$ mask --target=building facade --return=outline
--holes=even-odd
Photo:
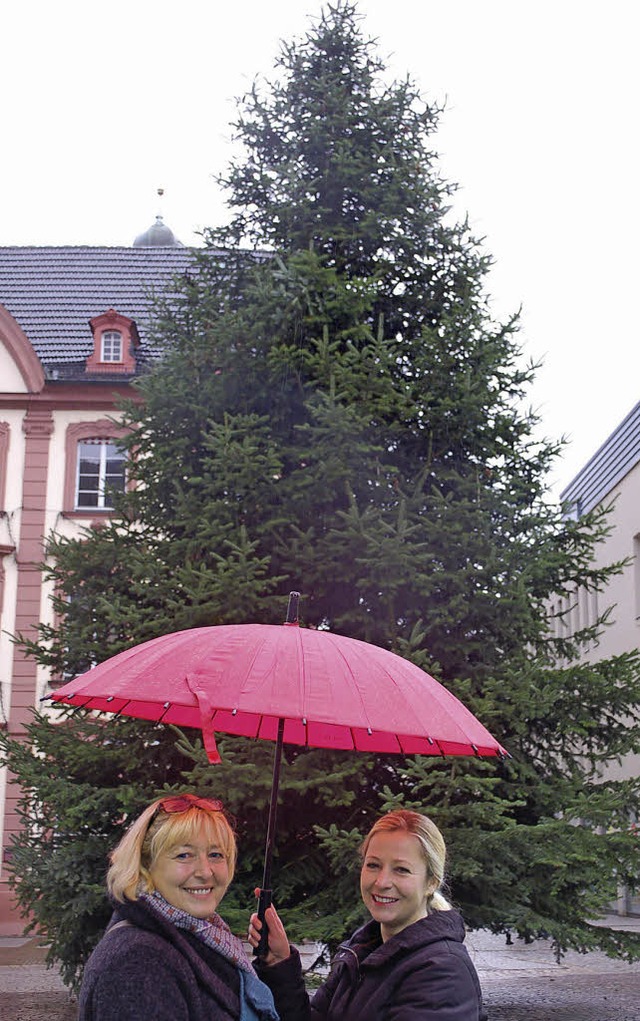
[[[569,504],[572,513],[579,517],[600,505],[612,506],[607,520],[611,532],[596,550],[596,564],[600,566],[623,560],[628,562],[620,574],[610,579],[606,591],[597,595],[580,592],[566,601],[572,605],[559,626],[573,631],[596,620],[599,612],[607,606],[613,606],[611,622],[603,631],[597,643],[586,655],[592,661],[640,648],[640,403],[638,403],[561,494],[561,499]]]
[[[611,578],[604,592],[598,594],[579,591],[557,602],[554,608],[555,629],[573,632],[596,621],[601,611],[612,606],[611,617],[598,639],[584,655],[588,662],[610,657],[640,648],[640,401],[563,491],[561,498],[569,503],[572,513],[579,517],[600,505],[611,506],[608,521],[610,533],[598,547],[596,553],[596,566],[604,566],[616,562],[626,562],[620,574]],[[628,755],[621,764],[608,767],[608,774],[618,778],[636,777],[640,775],[640,754]],[[640,914],[640,896],[632,897],[627,890],[621,890],[618,909],[623,914]]]
[[[119,434],[117,403],[122,396],[134,394],[130,384],[153,356],[151,309],[154,296],[171,290],[176,277],[188,271],[194,254],[179,243],[160,220],[131,247],[0,248],[0,725],[14,736],[21,736],[34,708],[50,690],[48,674],[10,638],[16,634],[34,639],[38,622],[53,623],[48,588],[41,573],[46,537],[53,531],[70,537],[110,515],[110,492],[126,485],[126,464],[117,444]],[[0,772],[0,936],[21,933],[25,922],[18,917],[7,881],[10,838],[19,825],[16,810],[19,788],[6,771]]]

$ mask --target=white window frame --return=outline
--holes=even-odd
[[[123,342],[122,333],[117,330],[104,330],[101,335],[101,361],[108,363],[121,363],[123,359]]]
[[[115,457],[122,462],[121,488],[118,490],[123,492],[126,486],[126,458],[124,453],[118,446],[115,438],[93,437],[78,439],[77,448],[76,478],[75,491],[75,509],[80,511],[113,510],[113,505],[110,501],[112,493],[114,476],[108,477],[107,472],[108,459]],[[80,488],[81,480],[81,466],[83,458],[87,456],[83,451],[83,446],[90,446],[99,449],[97,480],[97,503],[81,503],[81,496],[85,493],[96,493],[96,488]]]

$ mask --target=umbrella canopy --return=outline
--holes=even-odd
[[[51,693],[52,701],[83,708],[201,729],[210,762],[220,762],[214,736],[216,731],[276,741],[263,874],[258,913],[263,922],[265,909],[271,902],[271,868],[283,743],[338,749],[405,754],[507,756],[506,751],[462,703],[430,675],[404,659],[377,646],[322,630],[299,628],[297,622],[298,593],[291,593],[285,625],[246,624],[205,627],[172,633],[125,650]],[[268,933],[264,924],[257,956],[266,954]]]
[[[167,634],[120,653],[51,693],[52,701],[95,710],[201,729],[209,760],[220,761],[215,742],[215,731],[277,741],[280,721],[284,721],[282,739],[286,743],[340,749],[403,754],[505,756],[505,749],[454,695],[423,670],[387,650],[358,640],[293,625],[238,624],[198,628]]]

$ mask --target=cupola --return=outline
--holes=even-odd
[[[170,228],[165,224],[161,215],[157,215],[155,223],[144,232],[136,237],[133,243],[133,247],[185,247],[175,236]]]

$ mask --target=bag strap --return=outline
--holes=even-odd
[[[105,935],[109,934],[119,928],[124,927],[133,927],[131,922],[125,919],[118,921],[111,926],[105,931]]]

